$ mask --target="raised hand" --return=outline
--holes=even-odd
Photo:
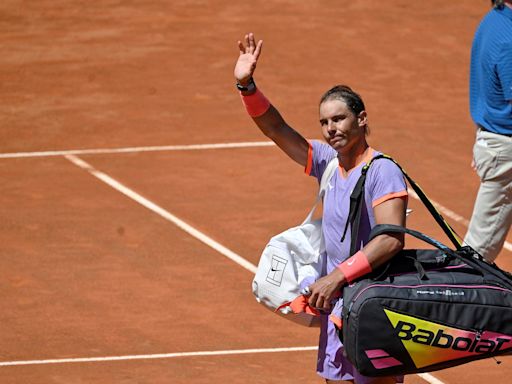
[[[239,40],[238,43],[240,54],[234,69],[234,75],[238,83],[243,85],[247,85],[255,70],[258,59],[261,52],[263,41],[259,40],[256,44],[253,33],[249,33],[244,36],[245,44]]]

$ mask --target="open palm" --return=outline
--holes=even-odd
[[[240,49],[240,55],[235,66],[234,73],[235,78],[240,84],[245,85],[249,82],[249,79],[253,76],[259,56],[261,52],[263,41],[261,40],[256,44],[254,36],[252,33],[245,35],[245,44],[238,40],[239,51]]]

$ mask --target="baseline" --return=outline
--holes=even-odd
[[[271,141],[265,141],[263,142],[249,142],[227,143],[206,144],[186,145],[151,146],[141,147],[106,148],[91,149],[50,151],[30,152],[4,153],[0,153],[0,158],[18,158],[41,157],[62,156],[71,155],[94,154],[134,153],[141,152],[194,150],[217,149],[239,148],[275,146],[275,143]]]
[[[99,362],[114,361],[137,360],[162,359],[166,359],[184,357],[213,356],[243,354],[270,353],[309,351],[316,350],[317,346],[308,346],[304,347],[275,348],[232,350],[204,351],[159,354],[135,355],[115,356],[79,358],[48,359],[44,360],[8,361],[4,362],[0,362],[0,366],[11,366],[34,365],[53,364],[76,363]]]

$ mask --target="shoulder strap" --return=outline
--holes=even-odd
[[[351,255],[357,251],[357,239],[362,207],[362,202],[364,198],[364,186],[368,169],[375,160],[383,158],[392,161],[401,171],[415,192],[431,214],[457,249],[462,248],[462,240],[458,235],[437,210],[422,190],[417,184],[394,159],[387,155],[381,154],[371,159],[363,168],[361,176],[356,185],[351,195],[350,209],[348,218],[341,240],[344,240],[349,223],[352,229],[351,234]]]
[[[318,204],[325,194],[326,189],[329,182],[337,168],[338,168],[339,162],[337,157],[334,157],[327,165],[322,175],[319,188],[318,194],[315,202],[312,208],[303,223],[304,224],[311,221],[312,218]]]
[[[342,235],[341,242],[344,241],[349,225],[351,226],[351,244],[350,255],[356,254],[357,249],[357,241],[364,198],[364,188],[368,169],[373,162],[379,156],[376,156],[369,161],[362,169],[361,174],[350,196],[350,206],[349,215]]]

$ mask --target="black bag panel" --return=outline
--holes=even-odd
[[[512,291],[506,288],[496,275],[467,266],[458,259],[450,258],[448,262],[442,260],[444,267],[425,270],[427,279],[422,279],[413,264],[408,264],[412,271],[396,275],[387,274],[379,280],[371,278],[361,280],[344,289],[343,326],[341,337],[348,358],[361,373],[368,376],[382,376],[426,372],[458,365],[470,361],[505,353],[512,350]],[[426,348],[425,356],[416,354],[416,360],[433,362],[426,365],[417,365],[400,338],[400,327],[395,328],[386,314],[386,310],[393,312],[394,316],[414,319],[411,324],[417,321],[429,323],[425,330],[411,336],[426,343],[431,337],[433,345],[418,346]],[[467,356],[456,356],[465,352],[457,349],[471,348],[465,338],[459,339],[455,336],[440,334],[439,340],[435,340],[438,330],[444,327],[454,328],[454,334],[469,332],[474,335],[470,337],[472,344],[477,334],[487,335],[491,333],[510,335],[499,349],[485,350],[486,346],[491,346],[493,341],[474,345],[482,350]],[[450,337],[458,342],[453,349],[441,347]],[[420,260],[423,256],[436,258],[440,254],[428,251],[421,253]],[[436,356],[448,353],[449,360],[437,361]],[[440,266],[433,260],[424,264],[432,266]],[[368,353],[376,353],[377,358],[369,358]],[[415,256],[415,252],[409,252],[408,256]],[[435,329],[429,333],[430,326]]]
[[[347,356],[361,373],[368,376],[382,376],[426,372],[449,367],[475,360],[512,351],[512,311],[509,305],[510,295],[498,295],[506,305],[493,307],[487,305],[467,303],[459,297],[460,302],[432,300],[414,300],[413,305],[410,299],[386,298],[371,296],[351,311],[344,324],[343,340]],[[488,339],[489,332],[511,335],[492,340]],[[386,311],[399,318],[398,322],[393,325]],[[405,347],[406,342],[412,352]]]

